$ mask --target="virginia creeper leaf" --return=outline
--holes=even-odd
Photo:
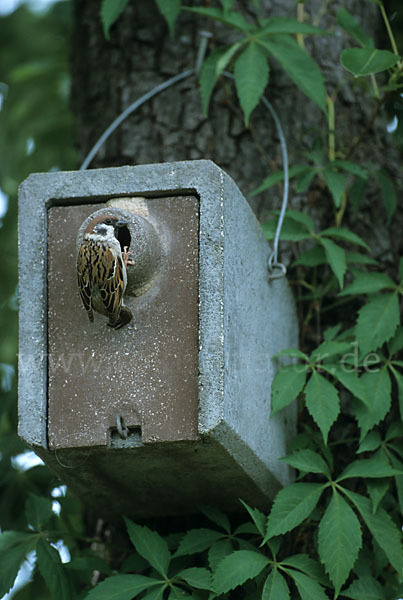
[[[169,551],[167,542],[156,532],[145,526],[141,526],[126,518],[125,519],[126,524],[130,539],[139,554],[148,561],[150,565],[154,567],[161,575],[166,576],[167,574],[171,556]]]
[[[303,389],[307,375],[307,368],[303,365],[287,365],[278,372],[275,377],[272,384],[272,395],[271,414],[275,414],[279,410],[287,406],[296,399],[298,395]]]
[[[399,61],[400,57],[388,51],[371,48],[350,48],[344,50],[341,54],[341,64],[356,77],[365,76],[384,71],[394,66]]]
[[[347,267],[346,260],[346,255],[345,251],[331,240],[325,237],[319,237],[318,240],[320,244],[324,247],[327,259],[338,281],[340,288],[344,287],[343,286],[344,275]]]
[[[308,449],[301,449],[288,456],[280,459],[295,468],[306,473],[316,473],[329,474],[329,469],[323,458],[318,454],[312,450]]]
[[[355,514],[348,504],[338,492],[334,491],[333,495],[319,525],[318,535],[319,555],[335,587],[335,592],[337,597],[341,587],[346,580],[357,558],[362,542],[361,530],[359,522]]]
[[[309,516],[315,507],[319,499],[324,488],[324,485],[313,483],[294,483],[280,490],[275,499],[268,519],[265,541],[277,535],[281,535],[293,529]]]
[[[110,28],[122,13],[128,3],[129,0],[102,0],[101,11],[101,19],[103,27],[105,38],[109,40],[110,36],[109,32]]]
[[[269,76],[269,68],[267,58],[265,54],[259,46],[254,42],[250,42],[242,53],[237,57],[234,67],[235,83],[240,103],[245,116],[245,124],[248,125],[250,115],[258,103],[261,96],[268,82]]]
[[[390,339],[394,334],[400,322],[400,313],[397,292],[386,293],[373,297],[360,309],[355,331],[361,352],[365,354],[371,351],[377,350],[382,344]]]
[[[326,92],[323,76],[317,64],[298,44],[291,36],[285,35],[275,35],[260,41],[265,47],[279,62],[288,75],[301,90],[305,94],[319,106],[323,112],[327,115]]]
[[[290,594],[288,586],[283,576],[279,573],[278,569],[274,568],[270,573],[267,578],[264,584],[261,600],[290,600]]]
[[[100,583],[89,592],[84,600],[131,600],[143,591],[155,586],[163,591],[163,586],[164,582],[138,574],[128,575],[116,575],[108,578]]]
[[[262,554],[254,551],[244,550],[238,550],[223,559],[216,569],[213,578],[213,583],[215,591],[219,594],[225,593],[244,583],[249,579],[256,577],[270,562],[268,558]]]
[[[44,539],[40,538],[37,545],[36,550],[38,564],[39,570],[45,581],[53,597],[62,600],[72,600],[74,596],[71,582],[64,567],[62,565],[58,551],[54,548]]]
[[[309,412],[320,429],[325,442],[327,444],[327,438],[330,428],[337,418],[340,411],[340,404],[338,394],[336,388],[324,377],[314,370],[305,388],[306,406]]]
[[[370,500],[363,496],[344,488],[344,492],[356,506],[369,530],[379,545],[385,553],[390,562],[400,575],[403,569],[403,555],[401,537],[401,533],[391,518],[382,507],[378,507],[377,513],[373,514]]]

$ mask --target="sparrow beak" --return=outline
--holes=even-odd
[[[116,222],[115,225],[116,228],[121,228],[128,225],[128,222],[123,220],[120,220]]]

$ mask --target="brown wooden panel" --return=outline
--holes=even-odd
[[[171,197],[146,200],[150,219],[162,236],[163,258],[160,272],[153,286],[143,296],[124,298],[135,316],[130,324],[117,331],[107,327],[105,318],[96,314],[94,324],[89,322],[79,296],[76,277],[76,235],[86,216],[107,205],[98,204],[52,207],[48,213],[48,438],[50,449],[108,445],[111,432],[116,426],[116,415],[120,414],[129,428],[141,427],[142,443],[197,439],[198,313],[198,200],[193,197]]]

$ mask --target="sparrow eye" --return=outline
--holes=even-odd
[[[109,225],[113,224],[112,223],[112,220],[110,218],[106,218],[104,221],[104,224]]]

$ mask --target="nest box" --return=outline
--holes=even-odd
[[[239,498],[265,509],[279,488],[290,481],[288,466],[277,459],[286,453],[286,441],[295,430],[295,411],[292,407],[270,418],[270,388],[277,366],[272,356],[281,349],[297,345],[297,322],[294,304],[286,279],[268,280],[267,261],[270,250],[254,215],[233,180],[211,161],[195,161],[31,175],[20,187],[19,209],[20,315],[19,382],[19,434],[71,489],[105,516],[119,514],[140,517],[196,512],[198,504],[213,504],[229,510],[240,510]],[[107,326],[105,317],[97,314],[91,324],[79,296],[76,269],[77,252],[87,226],[104,215],[114,215],[127,223],[119,232],[119,242],[128,248],[135,264],[127,266],[125,301],[134,318],[118,331]]]

